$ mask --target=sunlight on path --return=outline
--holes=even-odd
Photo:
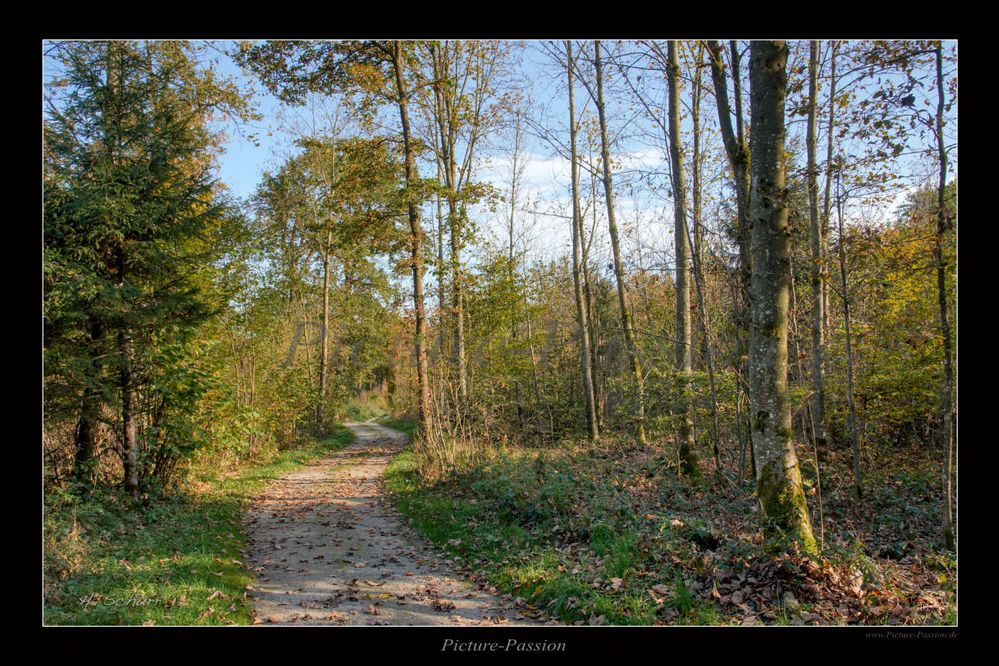
[[[384,498],[383,472],[390,459],[406,443],[406,436],[376,423],[346,424],[357,436],[353,445],[272,483],[251,508],[247,518],[247,562],[257,578],[250,593],[254,605],[255,623],[370,625],[456,625],[535,624],[504,601],[446,572],[441,555],[413,532]]]

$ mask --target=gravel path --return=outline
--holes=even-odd
[[[509,602],[450,574],[443,556],[408,527],[384,496],[383,472],[390,459],[406,443],[406,435],[374,423],[346,424],[357,436],[352,445],[273,482],[252,505],[246,520],[248,536],[246,560],[258,578],[250,592],[255,612],[255,623],[361,625],[512,625],[537,624],[519,613]]]

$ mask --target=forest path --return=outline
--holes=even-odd
[[[253,504],[247,516],[247,564],[258,578],[250,592],[255,614],[254,623],[368,625],[459,625],[536,624],[520,614],[507,602],[448,573],[441,554],[406,525],[384,494],[383,472],[390,459],[407,441],[406,435],[372,422],[345,424],[357,437],[350,446],[271,483]]]

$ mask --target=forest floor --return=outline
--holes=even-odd
[[[532,617],[572,624],[698,624],[719,625],[774,624],[947,625],[956,623],[956,557],[941,547],[939,529],[940,482],[933,451],[897,450],[867,461],[866,495],[859,507],[850,496],[849,451],[830,450],[822,467],[824,546],[821,557],[808,557],[786,549],[764,533],[751,481],[729,486],[710,483],[710,461],[703,461],[706,478],[699,483],[679,478],[666,449],[605,440],[599,447],[560,444],[559,448],[484,447],[445,479],[429,482],[421,477],[413,451],[402,451],[387,468],[387,486],[398,508],[417,528],[461,562],[466,576],[510,597]],[[817,539],[820,535],[814,468],[800,453]]]
[[[448,573],[450,563],[441,556],[441,551],[412,531],[384,498],[384,467],[406,442],[404,434],[370,422],[345,424],[355,435],[354,444],[273,481],[252,506],[246,521],[247,551],[245,560],[257,577],[249,591],[254,609],[254,623],[283,624],[396,625],[514,625],[534,623],[519,614],[510,599],[505,600]]]

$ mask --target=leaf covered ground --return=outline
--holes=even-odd
[[[890,460],[868,460],[867,495],[859,509],[851,499],[846,451],[830,450],[823,465],[824,550],[820,558],[810,558],[786,549],[761,529],[759,507],[748,481],[741,485],[693,484],[679,478],[665,450],[603,443],[598,447],[562,444],[558,449],[496,448],[478,451],[475,460],[432,484],[419,475],[417,459],[411,449],[399,454],[387,470],[387,484],[397,506],[415,527],[453,555],[474,581],[508,596],[539,619],[578,624],[834,624],[895,625],[955,623],[956,560],[939,545],[939,475],[934,474],[933,452],[894,451]],[[802,463],[818,534],[814,465]]]

